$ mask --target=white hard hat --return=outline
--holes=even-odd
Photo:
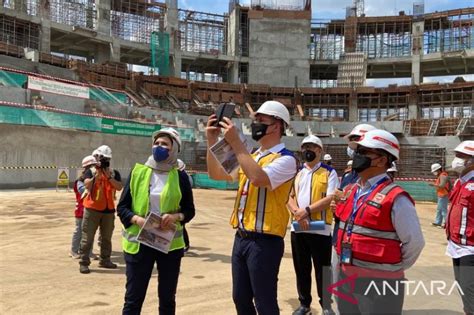
[[[324,161],[328,161],[333,159],[332,158],[330,154],[325,154],[323,158]]]
[[[154,132],[152,137],[154,142],[160,134],[164,134],[170,136],[174,142],[176,142],[178,145],[178,153],[179,151],[180,153],[182,144],[181,139],[179,133],[175,129],[170,127],[165,127],[167,128],[164,128]]]
[[[353,162],[353,160],[350,160],[347,162],[347,166],[352,166]]]
[[[265,101],[259,108],[256,112],[256,114],[263,114],[280,118],[281,119],[288,125],[290,124],[290,115],[288,109],[281,103],[277,101]]]
[[[441,169],[442,167],[439,163],[435,163],[431,165],[431,171],[432,173],[436,171]]]
[[[100,152],[96,149],[92,152],[92,156],[94,156],[95,157],[100,155]]]
[[[462,153],[467,155],[474,156],[474,140],[467,140],[462,142],[453,150],[456,152]]]
[[[186,165],[181,159],[177,159],[178,169],[178,170],[183,171],[185,170],[186,166]]]
[[[84,168],[90,165],[98,164],[96,159],[93,155],[89,155],[89,156],[84,157],[82,161],[82,167]]]
[[[399,155],[400,147],[399,143],[397,139],[394,135],[387,131],[383,130],[376,129],[367,132],[361,136],[361,138],[357,141],[353,141],[349,142],[349,147],[356,150],[359,145],[365,147],[375,149],[379,149],[384,151],[390,154],[397,160],[399,159]]]
[[[349,140],[349,138],[353,136],[361,136],[367,132],[372,130],[376,130],[377,128],[369,124],[359,124],[352,129],[351,132],[344,137],[348,142]]]
[[[95,152],[100,156],[102,156],[108,158],[112,158],[112,151],[110,147],[106,145],[103,145],[99,147],[93,152]]]
[[[318,145],[321,149],[323,149],[323,145],[321,139],[319,137],[312,135],[310,135],[306,137],[302,140],[301,147],[303,144],[310,143]]]
[[[386,170],[388,171],[385,172],[398,172],[398,170],[395,162],[392,162],[392,164],[390,168]]]

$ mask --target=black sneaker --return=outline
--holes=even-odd
[[[442,225],[434,222],[432,222],[431,225],[437,227],[441,226]]]
[[[84,265],[80,265],[80,273],[85,274],[89,274],[90,272],[90,270],[88,266]]]
[[[99,262],[99,267],[103,268],[112,269],[116,269],[117,267],[118,266],[110,261],[105,261],[107,262]]]
[[[302,305],[291,314],[296,315],[311,315],[312,313],[311,314],[311,309],[308,307],[302,306]]]

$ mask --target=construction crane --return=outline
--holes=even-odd
[[[364,0],[353,0],[353,7],[355,8],[355,12],[357,17],[364,16],[365,12],[364,4]]]

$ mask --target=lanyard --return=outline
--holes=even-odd
[[[359,200],[360,186],[357,190],[354,196],[353,202],[352,213],[350,218],[346,229],[348,238],[351,236],[355,219],[357,213],[360,208],[362,207],[369,196],[378,186],[387,180],[388,180],[388,177],[384,177],[378,181],[373,185],[370,188],[367,192],[363,197],[362,202],[359,203]]]

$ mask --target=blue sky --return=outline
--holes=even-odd
[[[419,2],[419,0],[365,0],[365,13],[369,16],[398,15],[398,12],[403,10],[408,14],[412,13],[413,2]],[[318,19],[344,18],[345,14],[345,8],[351,4],[353,0],[312,0],[312,4],[313,18]],[[198,11],[221,14],[228,11],[228,5],[229,1],[225,0],[215,1],[217,0],[178,0],[178,4],[180,8]],[[474,6],[474,0],[425,0],[425,12],[430,12],[461,8]],[[241,5],[249,5],[250,0],[240,0]]]

